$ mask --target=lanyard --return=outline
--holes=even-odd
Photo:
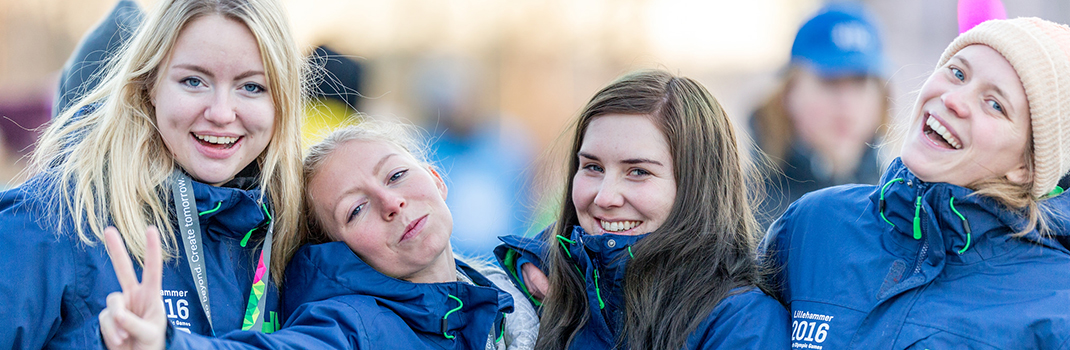
[[[197,294],[207,320],[212,336],[215,336],[209,301],[208,276],[204,261],[202,232],[200,224],[190,177],[176,168],[172,174],[172,190],[179,230],[181,236]],[[260,332],[267,300],[263,296],[265,288],[270,279],[270,273],[263,273],[265,266],[270,266],[270,253],[274,220],[269,220],[269,225],[265,242],[260,254],[260,261],[250,295],[258,297],[255,314],[253,314],[251,322],[257,326],[252,330]],[[261,292],[256,294],[259,285]]]

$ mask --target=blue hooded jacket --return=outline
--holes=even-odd
[[[460,282],[436,283],[411,283],[384,275],[365,263],[342,241],[303,246],[288,264],[284,291],[284,314],[288,315],[282,329],[270,335],[252,332],[234,332],[216,339],[185,336],[177,333],[168,348],[302,349],[486,349],[489,334],[500,334],[503,313],[512,312],[512,298],[466,264],[456,260],[457,269],[477,285]]]
[[[620,333],[624,308],[623,301],[623,284],[626,266],[630,258],[631,246],[647,235],[619,235],[611,234],[589,235],[579,226],[573,228],[572,239],[559,241],[566,249],[577,269],[583,273],[586,283],[586,293],[591,317],[570,344],[570,349],[615,349]],[[788,349],[787,334],[789,330],[786,311],[777,301],[756,288],[736,288],[729,296],[722,300],[688,338],[685,349]],[[542,268],[541,260],[547,248],[543,240],[510,236],[499,237],[505,243],[496,248],[495,254],[519,288],[526,291],[517,268],[525,261],[529,261]]]
[[[0,318],[4,324],[0,329],[0,348],[26,349],[55,348],[87,349],[103,347],[99,332],[98,313],[106,307],[107,294],[121,290],[103,243],[85,244],[72,232],[57,233],[54,219],[67,220],[65,226],[71,232],[69,214],[53,212],[47,193],[54,180],[40,174],[19,187],[0,193],[0,252],[5,258],[0,260]],[[259,203],[260,191],[211,186],[194,181],[192,185],[203,234],[203,245],[213,322],[217,334],[241,328],[252,283],[268,218]],[[194,287],[184,250],[179,247],[178,256],[163,265],[162,296],[166,314],[176,330],[204,334],[211,334]],[[268,286],[265,331],[277,325],[278,296],[274,286]],[[253,236],[245,247],[239,243],[249,232]],[[140,276],[140,267],[135,266],[136,273]]]
[[[1070,196],[1063,195],[1041,201],[1057,211],[1051,216],[1052,236],[1044,237],[1034,230],[1018,237],[1014,233],[1024,229],[1025,220],[988,198],[974,195],[972,190],[945,183],[925,183],[916,177],[897,159],[892,163],[879,186],[847,185],[814,192],[796,201],[772,227],[763,243],[764,257],[779,271],[773,282],[782,287],[781,299],[790,309],[793,319],[792,347],[797,348],[830,349],[1068,349],[1070,341],[1070,253],[1067,249],[1068,208]]]

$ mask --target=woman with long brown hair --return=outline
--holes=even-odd
[[[789,326],[784,308],[759,288],[761,278],[754,256],[756,225],[746,191],[747,184],[732,125],[717,101],[697,81],[660,71],[643,71],[626,75],[599,91],[582,111],[576,123],[561,209],[556,225],[547,232],[548,240],[538,244],[515,237],[502,238],[508,243],[497,251],[505,266],[515,274],[518,261],[538,261],[545,255],[544,267],[549,273],[549,288],[542,303],[539,349],[678,349],[682,348],[765,349],[786,348]]]

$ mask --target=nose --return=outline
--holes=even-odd
[[[212,102],[205,111],[205,119],[216,124],[226,124],[232,122],[236,117],[236,107],[232,100],[229,92],[224,89],[219,89],[213,95]]]
[[[960,118],[964,118],[969,116],[971,112],[968,96],[970,93],[969,89],[965,88],[953,88],[941,95],[941,100],[946,108]]]
[[[399,215],[401,210],[407,206],[407,203],[404,197],[393,193],[385,192],[381,194],[381,199],[383,204],[381,216],[386,221],[391,221]]]
[[[620,183],[611,176],[606,176],[601,183],[599,190],[594,200],[594,204],[602,208],[610,208],[623,206],[624,201],[622,193],[621,195]]]

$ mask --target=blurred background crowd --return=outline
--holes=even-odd
[[[959,33],[955,0],[838,1],[833,6],[846,6],[841,16],[815,18],[830,2],[818,0],[389,0],[285,0],[298,42],[315,63],[319,96],[307,109],[307,140],[358,111],[373,118],[401,118],[423,127],[437,163],[451,187],[448,201],[455,219],[454,249],[464,252],[486,252],[497,243],[494,236],[538,231],[552,215],[544,204],[556,200],[543,195],[560,193],[552,151],[563,147],[564,128],[597,89],[621,74],[639,68],[662,68],[702,81],[725,107],[745,142],[757,141],[783,175],[770,180],[771,198],[762,210],[766,217],[775,217],[784,205],[811,188],[846,182],[875,182],[882,156],[871,145],[881,142],[890,125],[911,109],[915,92],[933,68],[943,48]],[[38,131],[63,104],[59,91],[61,70],[89,32],[113,22],[102,21],[116,6],[117,0],[0,0],[0,185],[16,186]],[[1070,22],[1070,2],[1063,0],[1013,0],[1005,3],[1007,17],[1036,16],[1060,23]],[[138,22],[136,15],[120,16],[113,41],[131,33]],[[823,109],[848,115],[820,120],[789,111]],[[91,79],[92,67],[75,66],[64,85]],[[844,39],[866,63],[841,62]],[[799,125],[831,130],[849,123],[830,141]],[[107,51],[82,51],[90,63],[104,58]],[[155,0],[127,0],[127,4],[144,9],[154,5]],[[791,90],[807,86],[816,89],[805,95]],[[824,107],[806,103],[824,99],[832,103]],[[860,23],[846,32],[838,23]]]

